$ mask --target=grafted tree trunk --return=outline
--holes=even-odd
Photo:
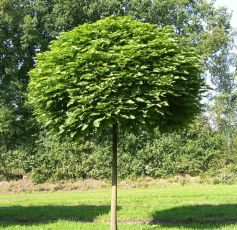
[[[112,132],[113,134],[113,142],[112,151],[113,149],[112,156],[112,186],[111,203],[111,230],[117,230],[117,151],[118,133],[118,125],[114,123]]]

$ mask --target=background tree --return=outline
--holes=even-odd
[[[116,207],[117,203],[117,149],[118,129],[134,131],[141,127],[151,129],[158,126],[160,130],[181,127],[187,124],[200,110],[201,93],[204,89],[204,81],[201,75],[201,60],[190,46],[180,46],[181,39],[173,34],[171,28],[158,29],[155,25],[139,22],[128,17],[110,17],[92,24],[85,24],[76,28],[69,32],[62,33],[59,39],[51,43],[50,50],[37,55],[37,61],[36,68],[30,71],[31,80],[30,85],[30,101],[34,105],[38,120],[44,124],[46,128],[54,133],[75,138],[86,133],[96,132],[100,129],[112,128],[113,140],[111,221],[112,229],[117,229]]]

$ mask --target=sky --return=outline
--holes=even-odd
[[[232,18],[231,23],[233,28],[237,28],[237,0],[216,0],[216,6],[223,6],[227,7],[227,10],[228,8],[231,13],[232,11]]]

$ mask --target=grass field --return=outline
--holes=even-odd
[[[175,184],[169,185],[162,185],[150,188],[119,189],[118,198],[118,209],[119,229],[210,229],[237,229],[237,185],[187,185],[183,186]],[[0,229],[12,229],[16,230],[23,229],[61,229],[65,230],[78,229],[108,229],[109,224],[110,200],[110,190],[107,189],[82,192],[66,192],[36,193],[0,194]]]

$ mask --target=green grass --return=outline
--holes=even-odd
[[[200,185],[192,186],[188,185],[182,186],[181,185],[162,185],[158,187],[151,188],[129,189],[119,189],[118,198],[118,209],[119,229],[167,229],[171,230],[176,229],[237,229],[237,185]],[[0,225],[0,229],[38,229],[108,229],[109,214],[110,210],[110,190],[107,189],[103,190],[96,190],[84,192],[68,192],[38,193],[0,194]],[[79,221],[87,221],[87,223],[83,223]]]

